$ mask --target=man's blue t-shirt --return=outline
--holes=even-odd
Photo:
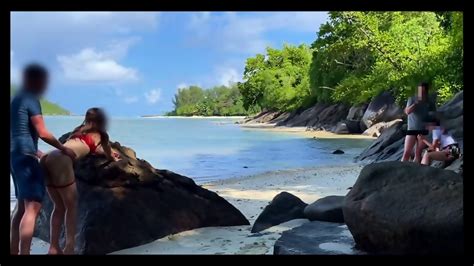
[[[30,119],[33,116],[42,114],[40,103],[37,96],[25,90],[21,90],[12,98],[10,109],[10,128],[11,148],[11,152],[36,155],[38,148],[38,135]]]

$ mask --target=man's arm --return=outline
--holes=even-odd
[[[42,115],[35,115],[30,117],[31,122],[36,130],[38,134],[38,135],[43,141],[52,146],[60,150],[73,159],[75,159],[76,155],[71,149],[66,147],[55,138],[46,128],[43,117]]]

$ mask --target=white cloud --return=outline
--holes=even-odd
[[[161,95],[161,90],[159,89],[152,89],[144,94],[145,97],[148,103],[153,104],[157,103],[160,99]]]
[[[177,89],[181,89],[189,87],[189,85],[188,84],[183,82],[184,83],[181,83],[177,85]]]
[[[249,54],[259,53],[263,52],[265,48],[271,44],[264,35],[269,32],[286,30],[298,32],[312,32],[316,33],[320,25],[326,21],[328,16],[326,12],[264,12],[250,13],[244,12],[240,13],[230,12],[222,13],[198,13],[192,16],[188,25],[192,36],[190,42],[191,45],[206,45],[213,44],[218,49]]]
[[[33,61],[45,64],[52,62],[51,58],[56,58],[60,55],[70,56],[86,48],[94,48],[94,51],[113,61],[119,66],[118,60],[126,56],[128,47],[137,41],[140,34],[156,30],[159,24],[159,13],[155,12],[11,12],[11,49],[15,51],[15,60],[18,66]],[[52,72],[59,71],[57,62],[53,60],[54,64],[48,66]],[[128,79],[132,72],[127,72]],[[51,73],[56,77],[59,75]]]
[[[238,73],[239,72],[235,69],[231,67],[227,68],[218,68],[216,72],[217,72],[217,84],[220,85],[230,86],[231,84],[242,81],[242,75]]]
[[[138,100],[139,100],[137,96],[126,96],[128,97],[124,97],[123,99],[125,103],[130,104],[138,102]]]
[[[111,49],[103,51],[97,51],[92,48],[88,48],[82,49],[79,53],[70,55],[60,55],[56,57],[64,74],[65,78],[77,81],[111,82],[117,82],[134,80],[138,80],[137,70],[122,65],[117,62],[117,59],[125,52],[120,50],[121,49],[126,49],[118,44],[119,49],[117,50],[117,46],[111,48]]]

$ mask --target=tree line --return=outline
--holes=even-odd
[[[343,102],[349,104],[356,104],[367,102],[384,90],[390,90],[400,102],[413,94],[418,82],[429,82],[432,89],[437,92],[439,104],[445,102],[463,88],[463,12],[329,12],[329,20],[320,26],[316,39],[311,45],[284,45],[282,49],[268,47],[265,54],[258,54],[247,59],[243,76],[243,81],[231,87],[217,87],[208,91],[188,88],[179,91],[175,97],[175,113],[179,115],[188,115],[194,113],[220,115],[255,113],[262,110],[289,111],[308,107],[318,102]],[[191,100],[194,96],[198,100]]]
[[[218,86],[208,89],[204,89],[198,86],[191,86],[184,88],[180,88],[175,95],[173,101],[175,108],[173,111],[168,113],[167,115],[189,116],[193,115],[202,116],[231,116],[246,115],[249,113],[243,106],[242,97],[236,83],[229,86]]]

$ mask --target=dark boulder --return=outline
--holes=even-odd
[[[362,121],[367,128],[369,128],[373,125],[380,122],[384,122],[391,121],[397,119],[402,119],[405,115],[402,108],[401,108],[396,104],[395,99],[391,93],[387,91],[384,91],[373,99],[368,106],[362,118]]]
[[[394,124],[401,123],[404,121],[400,119],[397,119],[392,121],[386,122],[380,122],[375,124],[366,130],[361,134],[373,137],[379,137],[383,132],[385,130],[393,126]]]
[[[366,253],[358,250],[354,247],[354,241],[346,225],[339,223],[334,223],[313,221],[287,231],[283,232],[281,237],[275,242],[274,249],[274,255],[361,255]]]
[[[462,176],[451,171],[425,166],[421,166],[414,163],[390,162],[369,164],[362,170],[355,184],[346,197],[343,207],[344,220],[353,236],[358,248],[372,253],[383,254],[462,254],[464,241],[463,218],[463,180]]]
[[[241,212],[224,199],[213,192],[196,185],[192,179],[170,171],[156,169],[144,160],[136,158],[134,151],[115,142],[111,146],[119,152],[123,160],[116,162],[109,162],[102,156],[88,156],[75,163],[75,172],[79,195],[76,243],[76,252],[80,254],[103,254],[147,243],[168,235],[200,227],[217,226],[248,225],[248,221]],[[47,195],[43,202],[43,207],[37,221],[35,236],[49,242],[49,220],[53,205]]]
[[[259,215],[254,224],[251,231],[253,233],[259,232],[266,229],[271,227],[294,219],[305,218],[303,211],[307,204],[302,201],[297,197],[287,192],[281,192],[273,198],[269,205],[266,206],[261,214]]]
[[[368,106],[367,104],[363,104],[361,105],[355,105],[350,108],[347,115],[346,119],[349,120],[355,120],[360,121],[362,118]]]
[[[344,218],[343,214],[342,209],[344,198],[344,196],[329,196],[319,199],[313,203],[308,205],[304,210],[304,214],[306,218],[312,221],[316,220],[321,221],[333,222],[338,223],[344,223]]]
[[[283,114],[283,112],[275,111],[263,111],[258,114],[254,116],[248,117],[247,116],[244,120],[239,122],[241,124],[262,123],[272,123],[272,119],[273,120],[277,118],[281,115]]]
[[[312,129],[321,130],[334,131],[338,123],[346,118],[349,108],[346,104],[338,104],[316,103],[315,105],[309,108],[302,110],[295,111],[288,115],[287,119],[281,120],[276,124],[277,126],[298,127],[307,127]]]
[[[360,126],[360,120],[347,120],[348,119],[338,122],[333,131],[334,133],[339,134],[358,134],[362,132]]]
[[[333,154],[337,154],[337,155],[341,154],[345,154],[343,153],[345,152],[339,149],[336,150],[331,153]]]
[[[400,160],[402,156],[403,152],[405,134],[406,130],[406,124],[399,122],[400,123],[395,123],[390,127],[384,130],[378,138],[370,145],[362,151],[360,155],[357,156],[357,160],[363,161],[363,160],[371,162],[372,161],[395,160]]]

